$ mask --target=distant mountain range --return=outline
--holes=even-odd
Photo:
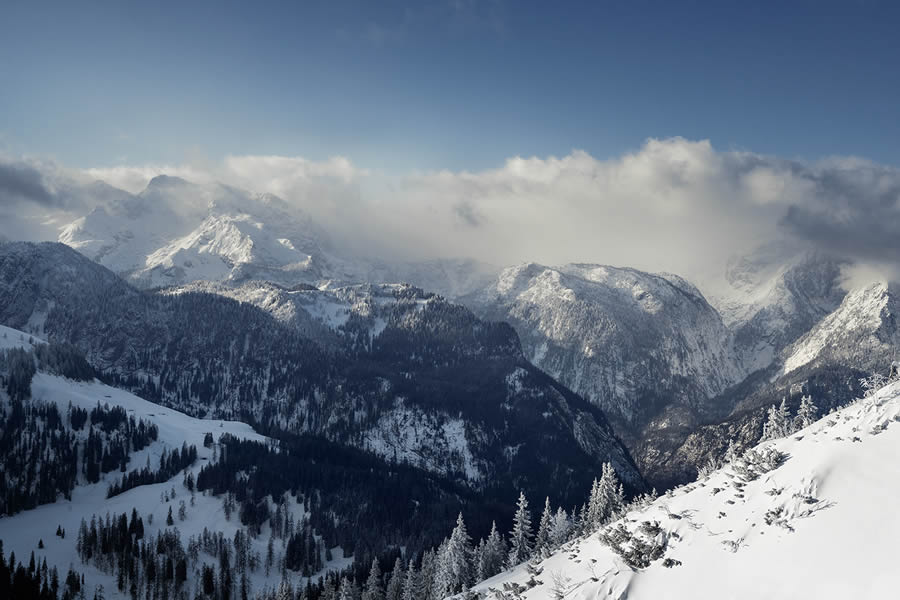
[[[346,345],[346,336],[338,333],[350,307],[381,284],[408,283],[466,306],[482,319],[509,323],[517,333],[525,359],[602,410],[651,483],[664,487],[686,479],[715,447],[708,439],[698,446],[695,439],[712,427],[740,427],[750,439],[759,423],[745,415],[823,377],[870,372],[893,360],[894,323],[889,316],[895,293],[891,286],[847,291],[841,284],[847,262],[784,242],[767,244],[749,255],[733,258],[720,280],[699,287],[681,277],[594,264],[547,266],[530,263],[502,269],[471,260],[391,261],[352,255],[332,242],[327,232],[295,207],[271,194],[255,194],[219,184],[197,185],[178,178],[159,175],[136,196],[97,183],[98,208],[62,229],[59,239],[139,288],[168,288],[167,294],[202,291],[254,304],[323,347]],[[843,386],[841,396],[854,392],[852,387]]]

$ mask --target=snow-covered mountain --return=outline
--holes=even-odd
[[[803,395],[811,394],[822,407],[829,408],[846,401],[860,392],[859,379],[883,371],[896,361],[900,338],[896,316],[899,310],[896,285],[883,283],[874,283],[847,292],[841,304],[773,358],[771,364],[753,374],[736,386],[724,392],[716,401],[725,411],[694,429],[670,438],[669,445],[654,443],[653,432],[641,441],[641,446],[660,451],[648,456],[639,448],[633,451],[647,462],[653,461],[652,471],[660,473],[662,481],[685,481],[698,467],[711,458],[721,457],[727,447],[723,440],[732,440],[742,445],[759,436],[766,408],[787,398],[789,405],[796,406]]]
[[[475,587],[484,599],[517,598],[529,599],[590,598],[630,599],[654,598],[893,598],[900,583],[891,548],[900,531],[895,509],[900,471],[896,458],[900,445],[900,383],[892,383],[878,393],[827,416],[785,439],[769,442],[694,483],[673,490],[646,507],[632,511],[599,531],[565,545],[547,559],[510,570]]]
[[[71,246],[139,287],[151,288],[205,281],[233,285],[256,279],[291,286],[302,283],[313,284],[384,283],[407,282],[453,298],[481,288],[498,273],[494,266],[468,259],[446,259],[423,261],[384,261],[372,256],[361,257],[349,254],[334,246],[327,233],[298,208],[271,194],[256,194],[221,184],[197,184],[163,174],[152,179],[144,190],[134,195],[99,182],[87,187],[83,194],[96,198],[97,208],[63,228],[57,240]]]
[[[766,244],[747,255],[734,257],[730,260],[723,279],[707,285],[710,303],[719,311],[725,323],[734,334],[734,345],[737,358],[744,371],[749,373],[769,366],[783,349],[804,334],[839,305],[846,292],[841,286],[841,269],[846,262],[815,252],[801,249],[785,242]]]
[[[175,177],[159,176],[151,180],[147,187],[137,195],[120,194],[64,228],[58,239],[142,287],[157,287],[184,283],[197,280],[240,281],[249,278],[263,278],[281,282],[315,281],[325,277],[330,264],[325,234],[302,212],[272,194],[253,194],[221,184],[197,185]]]
[[[729,333],[718,314],[694,287],[677,276],[650,274],[631,269],[594,265],[575,264],[558,267],[526,264],[504,270],[495,282],[484,291],[464,300],[485,318],[508,321],[516,328],[529,360],[603,409],[623,433],[634,439],[655,419],[667,414],[657,427],[682,427],[705,410],[704,403],[747,375],[735,361]]]
[[[811,330],[785,349],[780,361],[780,377],[808,365],[819,363],[825,363],[851,365],[862,370],[874,370],[896,359],[900,343],[900,301],[896,285],[883,283],[876,283],[850,291],[844,298],[840,306],[815,325]]]
[[[434,472],[475,488],[516,489],[530,485],[578,495],[604,461],[612,461],[627,484],[640,488],[643,479],[600,411],[525,361],[515,332],[508,325],[478,320],[468,309],[409,286],[359,286],[329,290],[247,286],[212,294],[201,291],[199,285],[161,291],[141,291],[130,286],[108,270],[61,244],[7,244],[0,246],[0,321],[79,347],[102,373],[132,390],[187,413],[237,419],[268,429],[320,436]]]

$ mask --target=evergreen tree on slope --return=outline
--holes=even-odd
[[[533,535],[530,515],[528,511],[528,503],[523,492],[520,492],[512,530],[510,534],[510,549],[507,562],[508,566],[512,567],[528,560],[532,554],[532,539]]]

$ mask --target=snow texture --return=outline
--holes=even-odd
[[[823,418],[786,439],[759,445],[758,450],[771,447],[785,454],[784,464],[745,483],[732,463],[697,482],[678,488],[605,528],[606,532],[619,523],[633,533],[642,521],[659,522],[661,529],[655,541],[665,547],[665,555],[646,568],[633,570],[594,534],[569,543],[538,565],[540,582],[521,595],[529,600],[554,598],[553,587],[560,589],[566,599],[581,600],[601,598],[638,600],[664,598],[720,599],[867,598],[893,598],[900,584],[894,547],[900,533],[900,523],[895,510],[900,487],[900,381]],[[479,591],[502,590],[519,585],[526,589],[530,575],[524,564],[476,586]],[[487,598],[500,598],[492,592]]]

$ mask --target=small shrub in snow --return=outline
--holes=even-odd
[[[662,563],[663,566],[667,568],[672,568],[676,566],[682,566],[682,561],[670,558],[666,558]]]
[[[657,522],[644,521],[639,527],[637,531],[633,534],[621,523],[610,529],[600,533],[599,537],[602,542],[609,546],[614,553],[621,557],[626,564],[634,570],[646,568],[655,560],[660,558],[664,555],[667,544],[666,536]]]
[[[889,421],[885,421],[872,427],[871,434],[873,435],[877,435],[886,430],[889,424]]]
[[[739,459],[735,461],[732,467],[736,475],[745,483],[755,480],[764,474],[778,468],[787,460],[788,456],[786,453],[780,451],[773,447],[768,447],[761,450],[749,450]]]

